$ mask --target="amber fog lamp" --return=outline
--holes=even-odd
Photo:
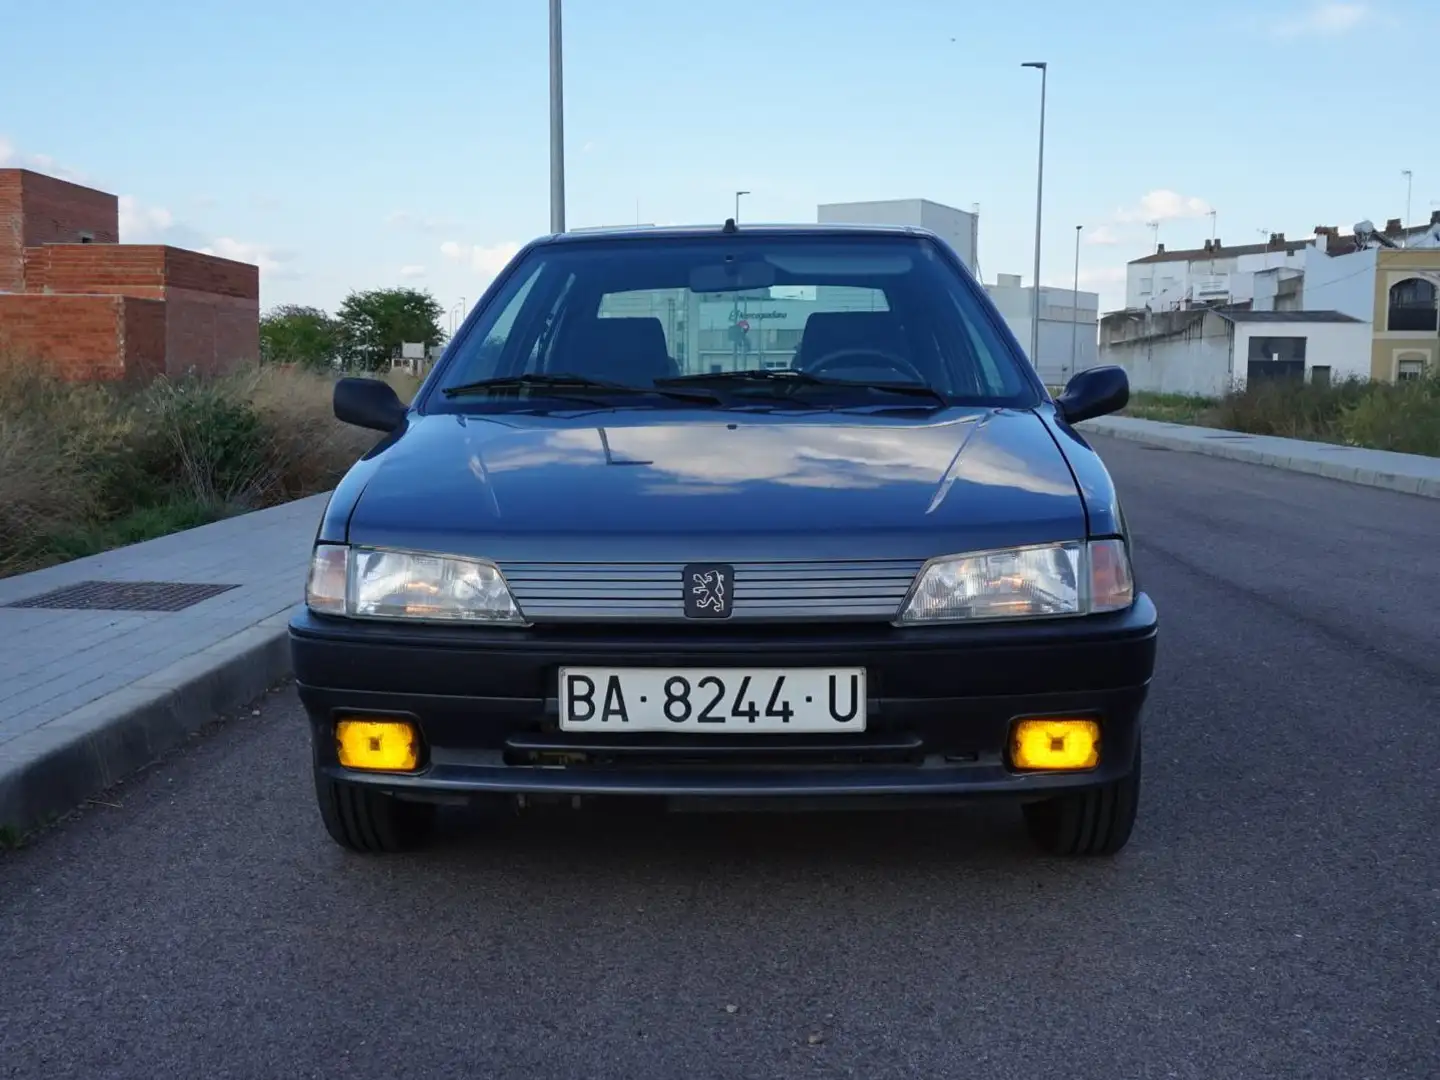
[[[1016,722],[1011,739],[1011,757],[1014,768],[1021,770],[1050,771],[1077,771],[1095,768],[1099,762],[1100,727],[1095,720],[1068,718],[1026,718]]]
[[[368,771],[411,772],[418,768],[420,757],[420,735],[415,725],[406,721],[380,718],[350,718],[339,721],[336,726],[336,741],[339,764],[345,768]]]

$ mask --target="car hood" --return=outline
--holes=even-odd
[[[938,414],[763,414],[619,411],[581,417],[440,415],[412,416],[406,429],[359,466],[369,472],[349,521],[349,542],[529,561],[601,561],[783,559],[923,558],[946,552],[1082,538],[1086,513],[1068,464],[1038,416],[1021,410],[954,409]]]

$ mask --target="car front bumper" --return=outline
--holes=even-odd
[[[1036,797],[1106,784],[1129,773],[1139,741],[1140,719],[1155,661],[1157,610],[1143,593],[1129,610],[1113,614],[1010,625],[897,628],[887,626],[630,628],[610,626],[518,630],[349,621],[299,612],[289,626],[298,692],[311,721],[316,768],[325,775],[411,797],[443,800],[486,793],[721,797],[976,796]],[[811,735],[582,734],[558,731],[558,669],[568,664],[607,668],[864,667],[867,672],[867,730],[862,734]],[[1036,716],[1094,717],[1101,724],[1101,763],[1084,772],[1018,772],[1008,767],[1007,746],[1015,719]],[[346,715],[389,716],[415,721],[427,747],[420,771],[408,774],[364,772],[339,766],[333,725]]]

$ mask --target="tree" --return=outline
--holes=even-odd
[[[342,350],[348,363],[370,371],[384,366],[395,356],[403,342],[421,342],[428,348],[442,342],[445,337],[439,322],[444,310],[428,291],[400,287],[350,292],[337,313],[337,321],[341,329]]]
[[[262,363],[300,364],[312,368],[329,368],[340,352],[340,329],[336,321],[322,309],[300,305],[281,305],[270,310],[260,321],[260,346]]]

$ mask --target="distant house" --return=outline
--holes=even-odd
[[[1369,375],[1370,326],[1358,319],[1337,311],[1265,311],[1202,307],[1164,312],[1132,311],[1113,312],[1100,321],[1099,362],[1124,367],[1134,390],[1216,397],[1260,379],[1291,378],[1321,382]]]

